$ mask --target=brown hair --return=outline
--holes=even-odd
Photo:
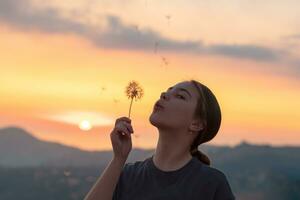
[[[221,112],[219,104],[215,96],[209,88],[201,83],[195,80],[189,80],[197,89],[200,95],[200,97],[197,102],[197,104],[194,115],[195,118],[200,118],[204,124],[204,129],[201,130],[193,142],[190,149],[191,155],[196,157],[205,164],[209,165],[211,164],[210,160],[207,155],[206,155],[198,149],[198,146],[203,143],[210,141],[211,139],[215,137],[220,127],[221,121]]]

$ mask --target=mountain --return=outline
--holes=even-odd
[[[37,166],[99,166],[107,164],[113,156],[112,151],[87,151],[53,142],[48,142],[40,140],[34,137],[30,133],[23,129],[15,127],[0,128],[0,166],[16,167]],[[217,146],[202,144],[199,149],[208,155],[213,166],[220,167],[228,172],[242,169],[255,168],[261,169],[262,168],[283,169],[288,171],[291,176],[296,175],[300,175],[300,148],[287,146],[285,147],[274,147],[267,145],[254,145],[244,141],[235,147],[225,146]],[[127,161],[130,162],[144,159],[154,153],[154,149],[147,150],[141,149],[132,149]]]
[[[238,171],[242,169],[245,170],[256,171],[263,170],[270,170],[283,171],[291,177],[295,176],[300,177],[300,147],[286,146],[277,147],[273,147],[269,145],[258,145],[250,144],[246,142],[243,142],[233,148],[224,148],[220,149],[212,155],[215,165],[224,169],[229,173]]]
[[[68,146],[53,142],[48,142],[40,140],[34,137],[30,133],[23,129],[15,127],[0,128],[0,166],[15,167],[22,167],[45,166],[99,166],[108,163],[112,157],[112,151],[86,151],[73,147]],[[127,161],[132,161],[137,159],[141,159],[147,156],[151,151],[139,149],[133,149]]]

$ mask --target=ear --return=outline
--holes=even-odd
[[[194,119],[191,123],[189,127],[189,130],[193,132],[198,132],[204,129],[204,125],[202,121],[199,119]]]

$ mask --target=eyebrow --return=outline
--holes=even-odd
[[[192,96],[189,91],[183,88],[178,88],[178,90],[183,91],[184,91],[189,94],[190,97],[192,97]],[[168,90],[172,89],[174,87],[169,87]]]

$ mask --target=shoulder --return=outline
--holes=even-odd
[[[225,173],[218,169],[210,166],[206,166],[202,169],[204,170],[208,173],[210,177],[210,180],[212,183],[213,181],[216,188],[215,193],[215,197],[214,199],[218,200],[220,199],[225,200],[223,199],[230,200],[234,200],[235,198],[234,194],[232,190],[226,175],[225,174]]]
[[[129,162],[125,163],[124,168],[124,169],[129,170],[134,170],[139,169],[145,166],[146,163],[148,159],[146,158],[147,159],[131,162]]]
[[[146,159],[132,162],[128,162],[124,165],[122,173],[126,174],[128,176],[132,176],[142,172],[145,169],[148,159],[147,157]]]
[[[207,172],[211,177],[219,183],[222,182],[227,181],[227,177],[226,177],[225,173],[218,169],[211,166],[204,166],[203,170]]]
[[[225,173],[218,169],[212,166],[207,165],[198,160],[196,160],[197,164],[198,167],[196,168],[200,169],[201,172],[201,176],[207,176],[207,178],[215,182],[216,183],[222,182],[227,180]]]

